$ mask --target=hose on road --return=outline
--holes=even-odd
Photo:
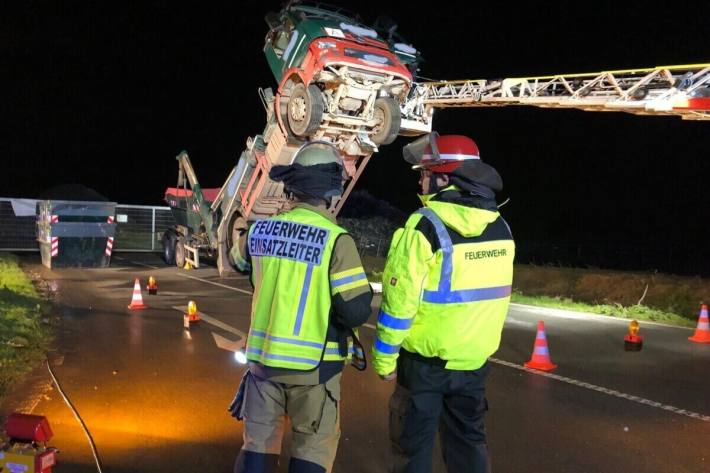
[[[63,390],[51,367],[48,359],[47,358],[46,363],[47,368],[54,383],[65,402],[72,412],[74,416],[81,426],[89,442],[96,465],[98,472],[103,473],[101,463],[95,443],[92,436],[78,412],[68,397]]]

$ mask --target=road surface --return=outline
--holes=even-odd
[[[61,323],[57,341],[59,350],[51,354],[53,370],[92,433],[106,472],[120,473],[205,472],[229,472],[241,444],[242,426],[225,412],[245,367],[236,363],[231,353],[217,347],[213,333],[233,341],[249,326],[250,284],[241,274],[219,279],[213,267],[187,271],[165,266],[154,254],[123,254],[114,257],[111,268],[47,270],[32,256],[26,262],[54,284]],[[710,346],[688,342],[691,330],[641,322],[646,341],[642,352],[624,352],[622,343],[628,322],[605,317],[511,305],[500,350],[494,355],[488,386],[489,411],[486,422],[495,472],[625,473],[630,472],[710,472]],[[394,384],[381,381],[371,370],[361,373],[349,367],[343,377],[342,436],[334,473],[384,472],[389,448],[387,428],[387,403]],[[14,407],[48,416],[55,435],[52,443],[60,449],[58,472],[84,473],[96,471],[87,439],[56,389],[51,389],[47,371],[40,369],[2,405],[3,413]],[[520,366],[530,358],[538,320],[544,320],[552,359],[560,367],[549,376],[527,371]],[[152,296],[142,291],[149,310],[128,311],[134,278],[139,277],[144,284],[150,274],[157,278],[160,294]],[[181,314],[172,307],[186,305],[191,298],[211,320],[184,331]],[[374,331],[369,326],[360,331],[367,350],[373,344]],[[445,472],[440,459],[433,470]],[[376,324],[376,306],[368,324]]]

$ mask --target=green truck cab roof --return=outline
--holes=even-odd
[[[313,40],[324,37],[331,37],[349,40],[371,47],[375,47],[392,52],[411,72],[415,71],[421,59],[420,53],[410,45],[404,43],[400,36],[391,34],[386,40],[376,29],[363,24],[358,15],[344,9],[317,2],[301,2],[289,2],[279,13],[271,12],[266,15],[265,19],[270,28],[265,41],[264,51],[269,65],[276,79],[280,81],[285,71],[301,64]]]

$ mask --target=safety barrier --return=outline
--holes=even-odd
[[[110,263],[116,229],[115,216],[116,204],[112,202],[78,201],[71,202],[47,200],[38,202],[37,237],[43,265],[49,268],[68,267],[107,267]]]
[[[162,251],[160,240],[165,230],[175,224],[169,207],[117,204],[115,219],[117,224],[112,251]],[[40,200],[30,199],[8,198],[0,198],[0,251],[39,251],[37,240],[37,204]],[[52,201],[58,203],[72,201]]]

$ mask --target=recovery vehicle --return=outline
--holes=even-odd
[[[286,208],[288,202],[282,191],[283,185],[267,178],[271,165],[289,165],[296,151],[307,140],[320,139],[332,142],[341,149],[348,178],[342,198],[333,201],[330,210],[337,215],[378,146],[391,142],[397,135],[414,136],[430,132],[435,109],[453,107],[484,107],[522,105],[550,108],[572,108],[591,111],[619,111],[641,115],[675,115],[687,120],[710,120],[710,64],[700,64],[490,80],[439,81],[414,83],[412,77],[422,59],[417,50],[396,35],[396,27],[390,22],[380,22],[371,28],[364,26],[357,16],[341,9],[317,3],[292,1],[280,11],[265,16],[269,29],[263,48],[269,64],[279,83],[276,94],[270,88],[258,90],[268,118],[262,134],[248,138],[245,149],[222,187],[218,189],[201,189],[186,152],[179,154],[178,186],[166,190],[166,198],[178,224],[162,236],[166,262],[183,266],[186,260],[199,266],[199,253],[216,256],[220,273],[231,268],[227,255],[237,232],[246,222],[269,217]]]

